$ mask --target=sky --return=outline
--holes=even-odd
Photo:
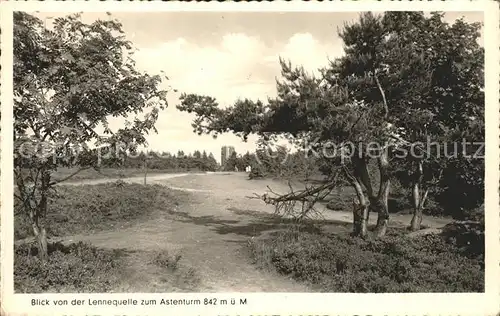
[[[232,134],[223,134],[214,139],[208,135],[200,136],[194,133],[191,124],[194,115],[180,112],[176,108],[181,92],[214,96],[222,107],[229,106],[239,98],[258,99],[265,100],[276,95],[275,83],[280,74],[279,57],[289,60],[294,65],[303,65],[307,71],[314,72],[343,54],[343,45],[336,31],[346,23],[353,23],[358,17],[360,12],[309,12],[305,13],[289,12],[283,13],[265,12],[181,12],[129,13],[111,12],[111,17],[121,22],[126,36],[136,49],[134,56],[137,69],[153,75],[162,71],[171,79],[161,84],[166,88],[171,87],[179,91],[168,94],[169,107],[160,113],[156,126],[159,132],[148,136],[148,149],[175,153],[179,150],[189,153],[195,150],[211,152],[220,162],[220,148],[225,145],[234,146],[237,154],[255,150],[256,137],[250,137],[246,143]],[[449,12],[444,16],[449,23],[463,16],[467,22],[484,22],[482,12]],[[82,13],[82,21],[90,23],[98,19],[110,19],[103,13]],[[66,14],[45,12],[34,14],[43,19],[48,19]],[[115,120],[112,124],[118,127],[124,122]]]

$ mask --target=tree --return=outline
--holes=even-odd
[[[212,153],[210,153],[208,157],[208,164],[207,170],[214,171],[216,171],[218,168],[218,164]]]
[[[478,25],[458,21],[451,26],[443,22],[441,13],[432,13],[429,18],[420,12],[391,12],[378,17],[369,12],[361,15],[358,22],[346,26],[338,33],[345,45],[345,55],[331,62],[318,77],[309,74],[301,67],[294,67],[280,59],[282,78],[277,84],[277,98],[269,99],[267,105],[260,101],[237,100],[232,107],[221,109],[213,97],[183,94],[178,110],[192,112],[198,116],[193,123],[197,132],[217,134],[231,131],[245,140],[249,134],[254,133],[271,142],[274,136],[283,135],[319,160],[327,176],[326,184],[272,197],[265,195],[260,197],[265,201],[276,205],[277,209],[291,215],[297,203],[302,205],[298,217],[302,218],[314,210],[315,203],[339,184],[347,183],[355,189],[357,201],[353,207],[354,217],[353,234],[367,236],[367,224],[370,211],[378,214],[376,233],[379,237],[385,234],[389,220],[388,199],[397,164],[407,166],[406,176],[413,187],[416,200],[413,227],[418,229],[427,188],[437,181],[447,161],[438,158],[432,153],[421,159],[407,154],[400,157],[399,153],[413,146],[414,142],[424,140],[451,141],[453,131],[469,130],[470,115],[481,120],[483,102],[482,87],[482,49],[476,44]],[[378,191],[368,167],[372,160],[377,161],[378,177]],[[426,150],[417,145],[417,154]]]
[[[47,202],[49,193],[56,183],[66,180],[81,170],[88,168],[99,168],[102,156],[109,155],[121,160],[126,152],[134,152],[137,146],[146,143],[145,135],[151,131],[156,131],[154,127],[159,111],[167,106],[166,98],[167,92],[158,88],[163,78],[141,73],[136,70],[131,56],[132,50],[131,44],[124,38],[121,24],[115,20],[98,20],[90,24],[82,23],[78,14],[56,18],[52,29],[46,28],[41,20],[27,13],[14,12],[14,140],[15,144],[14,171],[17,190],[18,210],[29,218],[43,258],[47,258],[46,235],[42,220],[47,211]],[[52,172],[61,166],[78,167],[78,171],[62,180],[54,182],[51,178]],[[132,117],[123,128],[113,132],[108,125],[108,117]],[[96,130],[100,126],[104,127],[104,135],[99,135]]]
[[[224,168],[225,171],[234,171],[237,166],[238,162],[238,157],[236,152],[234,151],[233,151],[230,156],[227,160],[225,165]]]
[[[384,15],[382,22],[389,33],[391,45],[396,48],[389,51],[394,55],[390,65],[413,75],[400,77],[400,81],[391,83],[392,87],[405,92],[399,100],[393,97],[391,103],[398,109],[394,112],[395,122],[409,144],[426,143],[432,142],[440,145],[427,148],[420,146],[413,146],[414,153],[399,163],[407,170],[414,170],[409,174],[405,172],[398,172],[399,178],[411,188],[414,214],[411,224],[412,231],[420,229],[423,208],[430,191],[439,194],[452,183],[445,184],[443,174],[447,174],[456,160],[464,161],[462,140],[477,141],[484,141],[484,95],[482,91],[483,83],[484,50],[478,44],[480,23],[469,24],[459,19],[452,26],[443,21],[443,14],[434,11],[428,19],[420,12],[407,13],[391,12]],[[474,175],[476,188],[485,190],[482,183],[483,176],[480,171]],[[468,163],[476,164],[484,169],[484,163],[479,159],[469,159]],[[452,174],[463,174],[465,168],[453,168]],[[461,186],[461,192],[471,192],[472,187]],[[472,203],[474,208],[479,203]]]

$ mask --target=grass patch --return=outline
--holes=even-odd
[[[109,250],[99,249],[88,244],[80,242],[66,246],[60,243],[49,244],[49,259],[43,263],[37,256],[37,247],[29,244],[23,244],[14,248],[14,289],[16,293],[34,293],[103,292],[109,292],[120,282],[121,278],[123,252],[118,250]]]
[[[160,208],[167,210],[179,201],[182,192],[173,191],[163,186],[155,185],[128,184],[121,181],[110,183],[94,185],[70,186],[61,186],[57,188],[57,192],[50,196],[47,215],[42,221],[49,236],[62,236],[83,233],[91,233],[97,231],[111,229],[128,225],[137,219],[146,218],[152,215],[154,211]],[[32,236],[31,228],[25,215],[19,213],[15,218],[15,239],[21,239]]]
[[[326,235],[310,233],[286,231],[276,233],[269,239],[252,240],[249,244],[253,260],[259,267],[272,270],[306,283],[323,292],[354,292],[358,293],[405,292],[484,292],[484,256],[469,258],[457,247],[446,242],[442,237],[429,235],[417,238],[406,237],[400,232],[393,232],[384,238],[377,240],[363,240],[351,237],[347,234]]]

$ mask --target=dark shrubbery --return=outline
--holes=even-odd
[[[444,210],[445,215],[449,215],[458,220],[463,220],[467,218],[470,212],[478,209],[484,202],[484,174],[485,170],[484,159],[468,159],[463,158],[450,161],[448,167],[444,170],[442,182],[443,189],[437,197],[437,199],[442,206]],[[477,135],[474,139],[474,143],[484,139],[484,135]]]
[[[120,180],[114,183],[94,185],[72,186],[62,186],[57,188],[58,192],[50,197],[47,216],[42,220],[49,236],[60,236],[106,229],[110,229],[117,225],[122,225],[142,217],[148,216],[161,202],[163,207],[169,203],[174,203],[175,198],[167,188],[157,185],[127,184]],[[20,214],[15,217],[15,239],[20,239],[32,236],[31,228],[26,221],[24,214]]]
[[[257,164],[251,169],[251,170],[249,174],[249,179],[259,179],[264,178],[268,176],[267,171],[266,173],[264,169],[261,165]]]
[[[456,221],[445,226],[442,234],[448,243],[452,244],[465,256],[474,258],[479,257],[484,257],[485,249],[485,231],[484,220],[482,221]]]
[[[260,266],[274,269],[299,281],[304,281],[325,292],[478,292],[484,291],[484,258],[480,255],[475,258],[467,258],[455,245],[447,243],[442,237],[434,235],[412,238],[395,234],[390,235],[383,239],[367,241],[342,235],[325,236],[320,234],[281,232],[270,240],[251,241],[250,245],[255,262]]]
[[[84,243],[80,242],[66,246],[60,243],[49,244],[49,257],[47,261],[41,261],[37,255],[37,246],[26,244],[14,247],[14,287],[16,292],[29,293],[54,292],[109,292],[120,281],[121,261],[121,252],[117,250],[107,250],[99,249]]]

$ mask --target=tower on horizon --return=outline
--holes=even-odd
[[[224,167],[227,161],[231,156],[234,151],[235,153],[235,148],[232,146],[223,146],[221,149],[221,168],[224,169]]]

